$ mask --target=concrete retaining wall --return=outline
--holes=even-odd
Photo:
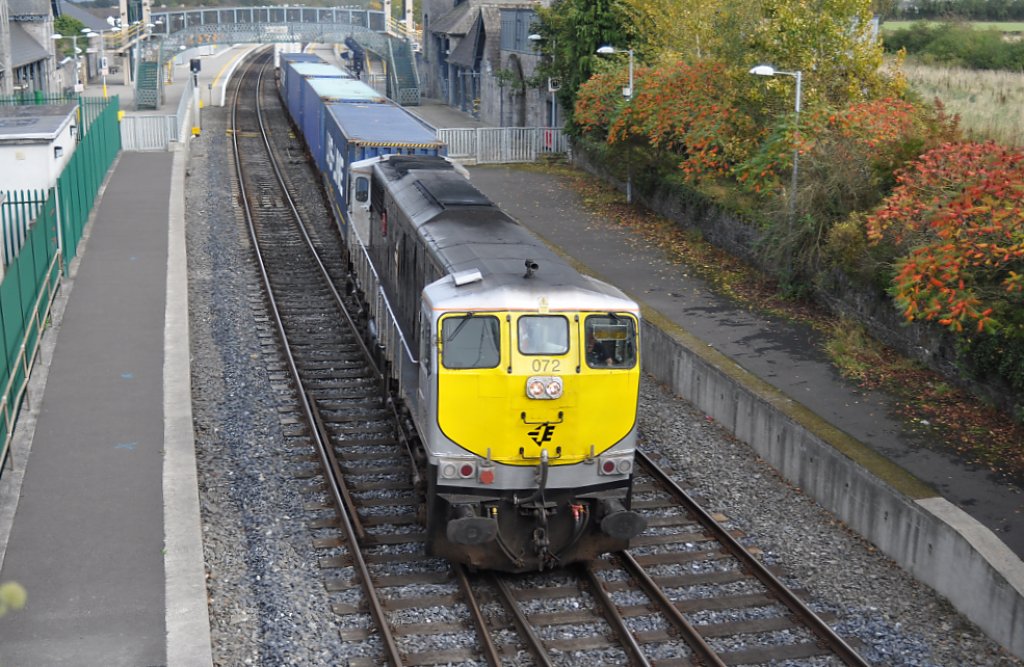
[[[644,313],[643,368],[744,441],[789,480],[871,542],[918,579],[932,587],[995,640],[1020,657],[1024,657],[1024,578],[1020,559],[993,534],[919,480],[829,424],[656,313]]]

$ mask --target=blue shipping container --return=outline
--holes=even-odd
[[[303,93],[303,123],[301,130],[311,153],[316,159],[318,169],[322,172],[327,168],[322,159],[324,135],[324,114],[322,110],[327,104],[340,103],[389,104],[389,100],[363,82],[353,79],[321,78],[307,78],[302,81]],[[320,113],[313,113],[312,109],[319,109]]]
[[[308,78],[321,78],[348,79],[352,76],[335,66],[321,63],[292,62],[287,64],[284,69],[287,73],[285,79],[285,103],[293,121],[299,128],[303,128],[303,97],[304,81]],[[320,109],[315,109],[318,114]]]
[[[403,108],[392,104],[341,104],[327,104],[324,120],[324,153],[322,160],[326,167],[322,170],[331,198],[341,217],[342,233],[347,235],[347,192],[349,176],[349,165],[360,160],[393,153],[413,155],[446,155],[446,146],[436,137],[436,132]],[[316,157],[319,165],[322,158]]]
[[[280,53],[278,57],[279,63],[279,67],[283,67],[287,62],[307,62],[327,64],[323,58],[317,54],[313,53],[299,52],[293,53]]]
[[[282,99],[286,99],[287,81],[288,77],[291,72],[288,65],[292,63],[306,62],[328,64],[318,54],[300,52],[298,53],[279,53],[277,83]]]

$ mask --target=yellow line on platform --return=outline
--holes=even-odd
[[[211,85],[214,88],[216,88],[220,79],[228,68],[238,60],[246,55],[248,51],[244,49],[233,58],[228,60],[221,68],[215,77]]]

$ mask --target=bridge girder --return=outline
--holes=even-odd
[[[384,13],[380,11],[345,8],[330,8],[274,6],[254,6],[230,8],[200,8],[176,11],[152,12],[151,19],[153,26],[153,34],[168,37],[178,32],[190,29],[198,29],[210,35],[210,26],[216,26],[215,32],[230,32],[232,27],[242,28],[241,32],[247,34],[278,34],[282,33],[303,35],[326,26],[332,26],[330,34],[337,34],[341,31],[346,35],[359,28],[371,31],[383,31],[387,28]],[[339,30],[340,25],[348,29]]]
[[[190,47],[211,44],[259,43],[343,43],[346,37],[375,32],[368,28],[344,23],[338,24],[313,24],[269,24],[205,25],[195,26],[174,32],[163,38],[165,51],[176,49],[181,46]]]

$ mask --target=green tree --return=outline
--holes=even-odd
[[[838,106],[899,92],[882,67],[882,44],[874,36],[872,0],[724,0],[710,4],[699,0],[622,0],[629,30],[635,42],[642,43],[646,52],[672,52],[686,58],[712,59],[729,64],[738,76],[744,76],[752,66],[763,63],[770,64],[781,70],[801,70],[804,76],[804,101],[809,105],[819,101]],[[767,83],[767,98],[773,108],[783,99],[792,100],[792,81],[777,80]]]
[[[54,20],[54,28],[57,33],[67,36],[67,39],[60,40],[57,45],[58,52],[64,56],[73,56],[74,42],[76,41],[70,38],[73,36],[77,38],[82,37],[82,30],[85,26],[81,21],[66,15],[61,15]],[[82,38],[82,46],[79,48],[84,50],[86,40]]]
[[[622,27],[626,19],[622,0],[557,0],[548,8],[538,8],[539,23],[533,29],[544,38],[539,46],[546,59],[536,73],[542,77],[560,78],[562,85],[558,95],[559,101],[564,109],[573,109],[578,88],[585,82],[601,67],[601,57],[596,54],[597,48],[603,45],[611,45],[621,48],[628,48],[628,34]]]

